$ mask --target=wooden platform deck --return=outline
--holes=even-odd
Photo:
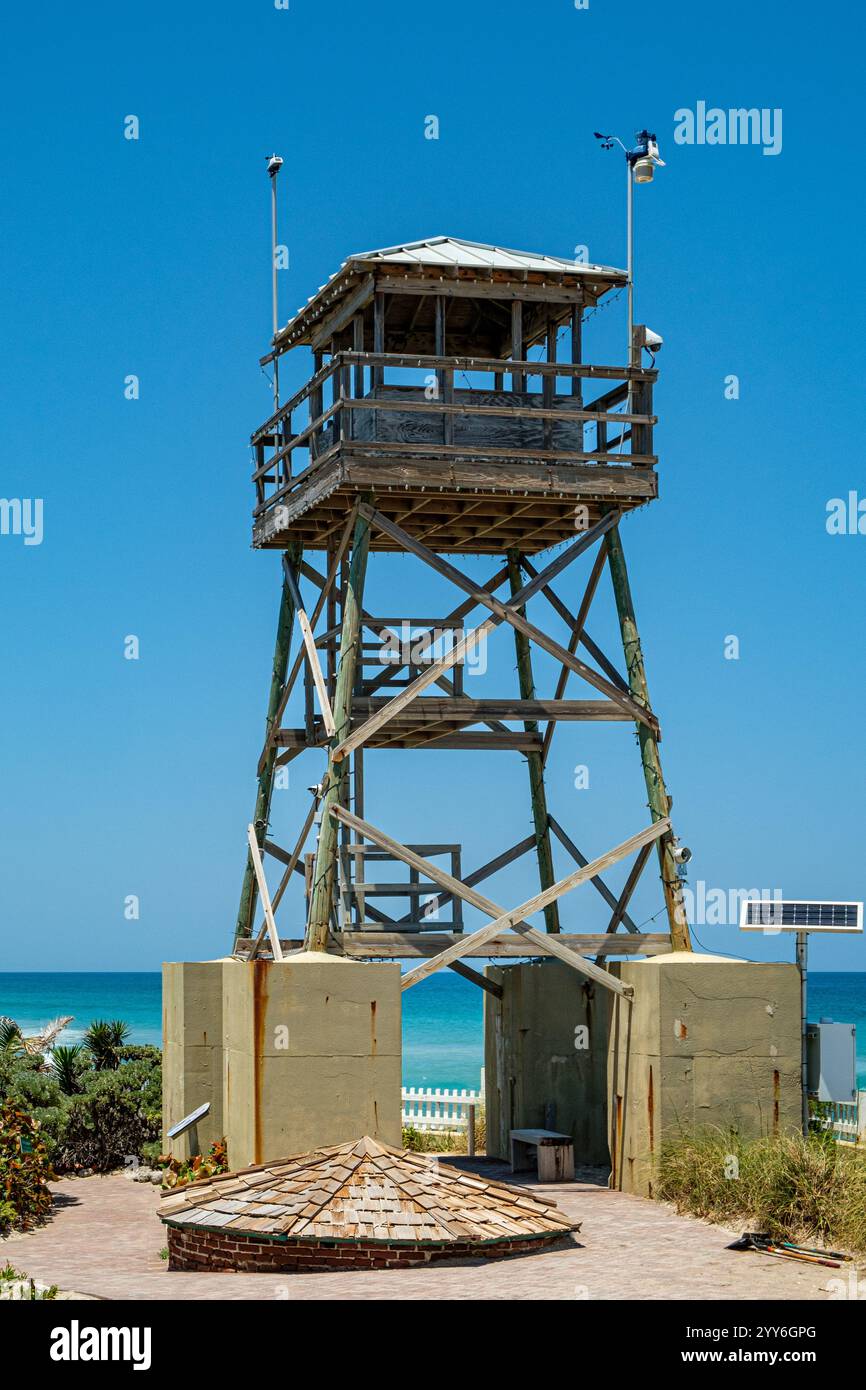
[[[658,496],[653,440],[652,387],[658,373],[651,369],[570,363],[340,351],[253,434],[255,500],[253,542],[257,548],[284,548],[291,539],[312,550],[334,545],[349,512],[361,494],[374,494],[378,511],[438,552],[500,553],[518,544],[523,554],[537,553],[569,539],[595,521],[612,505],[623,513]],[[434,383],[427,387],[383,382],[385,371]],[[381,533],[371,538],[371,550],[400,550],[393,538]],[[457,391],[453,385],[455,375],[485,384]],[[526,389],[530,380],[539,380],[539,390]],[[510,392],[501,389],[506,377],[513,383]],[[572,394],[557,389],[561,377]]]
[[[657,498],[659,482],[651,464],[552,463],[544,460],[504,463],[485,455],[454,455],[444,446],[424,446],[424,454],[409,454],[407,445],[386,446],[381,443],[364,448],[354,443],[337,444],[305,474],[278,504],[266,510],[254,523],[254,544],[257,548],[285,548],[290,538],[301,542],[305,550],[325,549],[336,542],[354,503],[364,492],[374,493],[378,510],[439,553],[499,554],[518,543],[523,554],[536,554],[575,537],[578,504],[587,509],[581,515],[583,525],[596,523],[607,504],[626,512]],[[378,534],[371,541],[371,551],[400,551],[387,535]]]

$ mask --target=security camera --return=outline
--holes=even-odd
[[[672,852],[675,863],[685,865],[692,859],[692,851],[686,846],[676,842]]]
[[[644,341],[643,345],[650,353],[655,354],[660,350],[663,345],[663,338],[648,327],[644,329]]]
[[[317,783],[308,787],[308,791],[315,797],[317,798],[321,797],[324,791],[324,783]]]
[[[283,158],[273,153],[268,159],[267,170],[269,177],[274,178],[283,164]]]

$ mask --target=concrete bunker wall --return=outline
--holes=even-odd
[[[281,962],[224,960],[163,966],[164,1060],[163,1142],[177,1156],[188,1157],[188,1140],[167,1141],[164,1131],[209,1099],[212,1113],[198,1125],[198,1146],[203,1152],[215,1138],[226,1137],[230,1167],[237,1168],[356,1139],[365,1134],[396,1146],[401,1140],[401,1006],[399,965],[364,963],[326,956],[302,957]]]
[[[510,1128],[544,1126],[573,1134],[576,1163],[611,1165],[611,1186],[649,1195],[657,1178],[661,1148],[672,1137],[709,1127],[735,1131],[745,1138],[799,1130],[801,1122],[800,1020],[799,976],[795,965],[740,962],[679,954],[612,964],[611,972],[636,990],[631,1003],[581,979],[577,971],[553,961],[488,968],[488,975],[504,987],[501,1001],[485,993],[485,1060],[488,1152],[506,1159]]]

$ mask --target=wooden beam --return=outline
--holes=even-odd
[[[534,836],[530,835],[469,874],[461,881],[471,888],[518,859],[532,848],[535,842]],[[436,895],[430,902],[435,902],[437,910],[453,899],[454,895],[449,890]],[[408,921],[408,915],[398,920],[402,923]]]
[[[572,654],[576,652],[589,610],[592,604],[600,577],[605,565],[606,557],[605,549],[602,545],[597,553],[569,639],[568,649]],[[563,665],[560,670],[555,693],[555,700],[563,699],[570,673],[569,668]],[[542,760],[546,764],[557,720],[553,719],[547,725],[543,741]]]
[[[279,961],[283,959],[280,942],[274,918],[255,829],[252,823],[248,826],[247,836],[250,856],[254,867],[259,893],[261,899],[274,960]]]
[[[551,934],[544,935],[531,928],[524,919],[598,874],[605,868],[657,839],[671,827],[659,822],[638,833],[594,861],[547,888],[515,909],[507,911],[419,856],[375,827],[354,816],[343,807],[332,806],[331,814],[394,855],[422,872],[494,919],[491,923],[468,935],[466,941],[457,941],[438,956],[404,976],[401,988],[406,989],[464,954],[472,944],[478,946],[505,930],[514,929],[537,945],[547,943],[552,953],[606,987],[628,997],[633,993],[630,987],[622,986],[599,968],[574,959],[567,950],[551,943]]]
[[[487,979],[483,974],[470,968],[461,961],[456,961],[451,964],[450,969],[498,999],[502,999],[504,992],[503,987],[495,982]]]
[[[639,928],[632,929],[631,922],[625,910],[652,851],[652,845],[646,845],[638,854],[630,871],[629,875],[618,900],[607,928],[607,934],[612,935],[616,933],[620,921],[625,920],[628,931],[633,935],[638,934]],[[600,953],[596,958],[596,964],[600,964]]]
[[[426,722],[448,721],[460,724],[487,722],[491,720],[530,720],[551,718],[567,721],[579,721],[597,719],[631,720],[631,716],[609,700],[586,701],[582,700],[484,698],[426,696],[415,701],[396,721],[401,724],[422,725]],[[373,697],[355,696],[352,703],[353,718],[366,718],[389,704],[388,696]]]
[[[615,528],[609,525],[610,513],[559,554],[546,568],[538,573],[506,604],[482,588],[457,568],[433,552],[378,511],[362,507],[363,511],[376,526],[451,582],[489,609],[498,622],[505,621],[571,669],[590,684],[629,711],[634,719],[647,723],[653,730],[657,729],[656,721],[649,711],[577,658],[552,638],[521,616],[519,609],[581,554],[602,536]]]
[[[313,630],[304,608],[300,590],[289,565],[284,559],[284,568],[286,579],[290,586],[295,606],[295,613],[302,633],[304,645],[326,732],[332,738],[336,731],[333,715],[324,678],[319,661]]]
[[[655,839],[662,833],[657,823],[593,862],[585,868],[574,873],[510,912],[506,912],[472,935],[479,936],[485,940],[510,926],[538,947],[546,943],[552,954],[606,988],[626,998],[633,997],[633,987],[623,985],[604,971],[582,959],[576,959],[549,934],[543,934],[525,925],[522,918],[543,908],[547,902],[556,899],[646,842],[648,838]],[[407,989],[464,954],[465,948],[459,940],[432,960],[414,968],[403,977],[401,990]]]
[[[444,948],[464,938],[464,934],[420,931],[398,931],[353,928],[336,934],[328,949],[342,953],[353,959],[427,959],[437,956]],[[653,956],[670,953],[672,948],[669,933],[608,934],[600,933],[586,934],[568,933],[560,935],[555,943],[578,955],[609,957],[614,956]],[[466,952],[461,960],[553,958],[548,934],[541,934],[542,945],[535,945],[516,933],[508,932]],[[303,946],[303,939],[280,938],[284,955]],[[235,954],[247,956],[252,944],[249,938],[238,938],[235,943]],[[303,877],[304,869],[300,867],[295,871]],[[478,933],[469,933],[470,941]]]
[[[321,591],[310,620],[312,629],[314,629],[334,584],[339,567],[355,523],[355,508],[346,520],[340,540],[332,558],[331,563],[324,581],[316,575]],[[259,762],[258,773],[261,774],[266,763],[274,736],[279,729],[293,687],[304,658],[303,651],[299,651],[289,675],[282,689]],[[302,572],[307,573],[307,568],[302,561],[300,568]]]
[[[555,876],[550,837],[550,824],[547,807],[542,751],[540,747],[526,754],[540,887],[545,890],[555,882]],[[517,668],[521,702],[527,703],[535,701],[535,690],[530,643],[526,635],[516,629],[514,633]],[[519,593],[522,586],[519,551],[510,549],[507,556],[512,599]],[[559,907],[557,902],[552,902],[545,909],[545,927],[548,933],[560,932]],[[524,732],[530,735],[539,733],[537,719],[527,715],[524,719]],[[521,615],[525,617],[525,610],[521,610]]]
[[[628,685],[614,665],[581,625],[578,636],[578,642],[583,644],[610,681],[625,693],[629,691]],[[549,585],[545,585],[541,591],[561,618],[569,628],[575,628],[576,622],[566,606]],[[538,572],[530,561],[524,557],[522,567],[532,579]],[[572,650],[570,643],[568,650]]]
[[[505,750],[523,752],[541,748],[541,736],[528,734],[519,731],[497,732],[470,729],[464,732],[451,726],[450,732],[438,733],[423,725],[416,729],[404,725],[391,732],[380,736],[376,734],[363,742],[365,747],[389,750],[411,747],[422,749],[431,745],[426,741],[435,736],[437,748],[470,751],[500,751]],[[278,761],[283,766],[305,749],[326,747],[328,742],[322,726],[318,722],[310,738],[304,728],[280,730],[275,744],[287,750]]]
[[[511,344],[514,366],[511,377],[511,386],[512,392],[523,392],[525,388],[525,376],[517,365],[523,358],[524,351],[523,332],[523,303],[519,300],[514,300],[511,307]]]
[[[306,935],[308,949],[322,951],[327,948],[336,866],[337,839],[335,821],[330,813],[343,798],[345,770],[336,767],[335,746],[349,731],[351,719],[351,702],[358,662],[363,594],[369,548],[371,523],[359,510],[356,517],[349,576],[343,593],[341,646],[336,684],[334,717],[337,730],[332,742],[322,806],[322,822],[317,843],[313,885]]]
[[[310,344],[313,349],[321,349],[332,335],[339,332],[346,327],[354,316],[372,301],[375,286],[373,274],[368,274],[348,297],[342,300],[334,310],[324,318],[310,336]]]
[[[606,534],[605,543],[619,622],[629,685],[634,697],[649,711],[650,705],[648,685],[621,537],[617,525]],[[658,843],[661,876],[672,940],[676,950],[691,951],[691,942],[682,888],[673,854],[673,841],[669,825],[668,832]],[[656,731],[642,721],[637,727],[641,758],[650,809],[655,819],[668,818],[670,809],[670,801],[664,781]]]
[[[391,294],[408,295],[412,294],[444,296],[448,298],[462,298],[479,299],[484,292],[494,299],[504,301],[522,300],[566,306],[585,303],[585,291],[581,287],[533,285],[522,282],[514,284],[493,282],[485,288],[476,281],[446,280],[417,277],[405,277],[395,281],[393,276],[378,275],[376,289]]]
[[[272,743],[272,736],[279,723],[278,711],[286,678],[293,623],[293,598],[284,573],[273,660],[265,733],[266,753],[260,761],[257,777],[257,790],[253,821],[258,845],[263,844],[268,824],[273,787],[276,750]],[[236,934],[250,936],[253,928],[257,880],[252,855],[247,853],[236,926]],[[302,552],[300,545],[293,541],[285,555],[289,563],[296,567],[300,564]]]
[[[358,729],[354,730],[334,751],[335,762],[369,740],[370,736],[387,723],[419,694],[460,660],[502,621],[507,621],[620,705],[634,718],[647,719],[646,712],[620,691],[538,629],[519,616],[518,607],[539,590],[553,573],[557,573],[597,540],[602,523],[588,531],[515,595],[507,606],[411,537],[381,514],[368,507],[361,507],[362,514],[441,574],[469,593],[473,600],[491,609],[491,616],[477,628],[469,632],[437,663],[431,666]]]

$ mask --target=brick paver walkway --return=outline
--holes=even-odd
[[[677,1214],[662,1204],[618,1193],[590,1181],[544,1187],[564,1212],[584,1224],[572,1246],[496,1262],[438,1265],[407,1271],[326,1273],[297,1275],[169,1273],[159,1253],[166,1243],[164,1229],[157,1218],[158,1190],[118,1174],[57,1182],[54,1216],[44,1228],[0,1241],[0,1262],[9,1261],[30,1276],[83,1294],[108,1299],[336,1299],[461,1300],[688,1299],[827,1299],[827,1282],[846,1272],[798,1265],[751,1253],[730,1252],[723,1247],[736,1233]],[[511,1176],[501,1164],[478,1164],[487,1176],[507,1179]]]

